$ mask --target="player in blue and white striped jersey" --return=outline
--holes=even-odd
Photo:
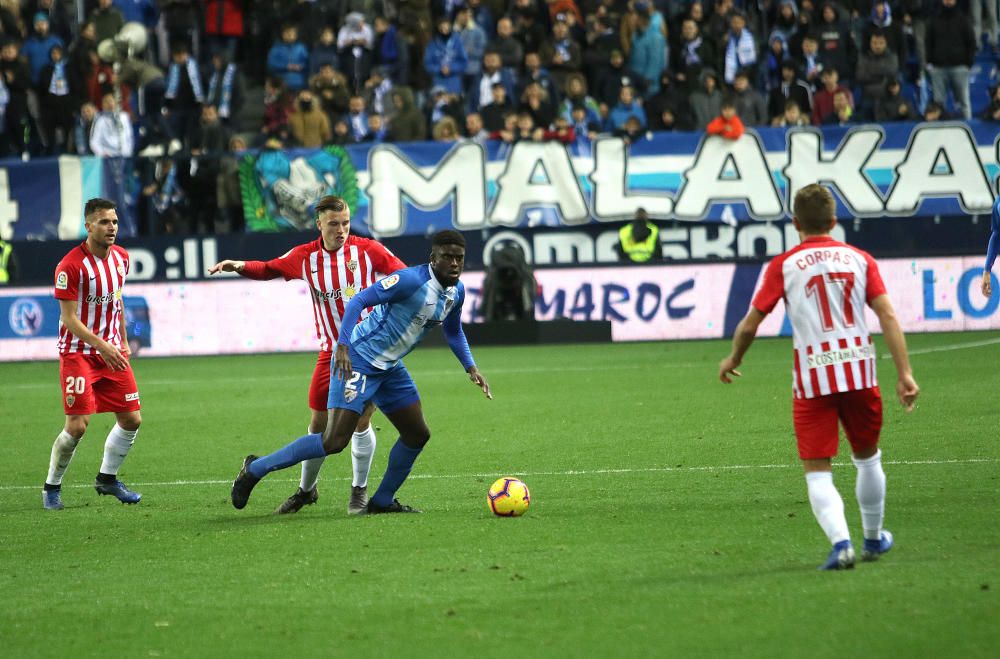
[[[431,329],[441,324],[449,345],[474,383],[492,400],[489,384],[474,362],[461,325],[461,312],[466,290],[459,279],[464,267],[465,240],[457,231],[445,230],[434,235],[430,263],[399,271],[378,281],[352,298],[345,311],[331,372],[328,424],[324,432],[305,435],[268,456],[248,456],[233,485],[231,496],[234,507],[240,509],[245,506],[254,487],[267,473],[294,465],[304,460],[340,452],[348,445],[357,421],[367,403],[374,402],[401,434],[390,452],[388,465],[381,484],[368,503],[368,513],[401,512],[420,512],[401,503],[394,497],[430,436],[415,384],[401,361]],[[358,322],[362,309],[375,307],[366,318]]]

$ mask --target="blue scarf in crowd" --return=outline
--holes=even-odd
[[[744,29],[737,35],[729,34],[726,48],[724,66],[724,79],[726,83],[732,84],[736,74],[739,70],[749,65],[755,64],[757,60],[755,40],[749,30]]]
[[[214,70],[210,79],[209,86],[209,99],[216,99],[221,77],[221,95],[218,102],[218,112],[219,116],[225,119],[230,117],[233,85],[236,74],[236,65],[230,62],[221,76],[218,70]]]
[[[195,61],[189,58],[186,65],[187,74],[196,100],[199,104],[204,103],[204,95],[202,89],[199,70]],[[168,99],[175,99],[179,89],[181,73],[180,65],[174,62],[169,66],[167,89],[165,96]]]
[[[5,118],[6,108],[10,100],[10,95],[2,75],[0,75],[0,134],[6,130],[5,125]]]
[[[692,66],[701,64],[701,58],[697,51],[704,41],[700,35],[696,38],[685,45],[685,64],[688,66]]]
[[[48,91],[52,95],[61,97],[68,95],[69,91],[65,70],[66,66],[65,59],[55,63]]]

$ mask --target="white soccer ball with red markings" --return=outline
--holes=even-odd
[[[493,483],[488,492],[488,504],[492,512],[497,516],[508,517],[522,516],[527,510],[530,504],[530,493],[525,483],[519,479],[512,477],[502,477]]]

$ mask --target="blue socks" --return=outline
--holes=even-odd
[[[372,497],[372,501],[379,507],[387,507],[393,502],[396,493],[408,476],[417,457],[421,453],[422,448],[409,448],[399,438],[390,451],[387,468],[377,491]]]
[[[273,471],[289,467],[308,459],[323,457],[327,454],[323,446],[321,433],[306,434],[273,453],[254,460],[248,469],[249,473],[258,479]]]

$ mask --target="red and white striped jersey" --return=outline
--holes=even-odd
[[[94,255],[84,242],[66,255],[56,267],[54,297],[60,300],[77,300],[77,317],[84,325],[100,338],[118,348],[122,348],[121,323],[123,310],[122,291],[130,266],[129,255],[125,249],[117,245],[112,245],[106,258],[102,259]],[[97,350],[72,334],[64,324],[60,322],[58,346],[60,355],[75,353],[98,354]]]
[[[339,250],[332,252],[323,247],[322,238],[296,247],[280,257],[269,261],[247,261],[241,275],[253,279],[271,279],[281,276],[287,280],[302,279],[310,286],[317,337],[321,343],[321,350],[332,351],[337,341],[344,311],[351,297],[364,288],[374,283],[376,279],[407,266],[383,245],[376,241],[351,235]]]
[[[794,358],[793,387],[795,398],[810,398],[877,386],[875,351],[865,320],[864,306],[886,292],[877,264],[868,253],[827,236],[808,237],[799,245],[772,260],[766,270],[762,286],[753,299],[752,306],[767,315],[782,297],[793,329]]]

